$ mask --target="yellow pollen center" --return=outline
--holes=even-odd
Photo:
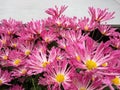
[[[31,51],[30,50],[26,50],[25,53],[26,56],[30,55]]]
[[[60,26],[61,24],[61,22],[59,21],[57,21],[57,25]]]
[[[88,31],[89,29],[87,25],[84,27],[85,31]]]
[[[96,18],[95,21],[100,22],[102,20],[100,18]]]
[[[8,58],[7,54],[6,56],[5,54],[3,57],[2,55],[3,60],[7,60]]]
[[[0,78],[0,85],[2,85],[2,81],[3,82]]]
[[[10,31],[7,32],[9,36],[11,33]]]
[[[87,60],[85,64],[88,70],[92,70],[97,68],[97,63],[95,61],[91,60]]]
[[[106,63],[103,63],[102,66],[104,67],[108,66],[108,65],[107,61]]]
[[[45,42],[50,42],[49,38],[47,36],[45,39]]]
[[[26,74],[27,72],[27,70],[26,69],[22,69],[21,72],[21,74]]]
[[[15,59],[14,64],[15,65],[19,65],[21,63],[21,59]]]
[[[60,83],[64,82],[65,78],[66,77],[62,74],[57,74],[55,78],[58,83]]]
[[[88,90],[84,87],[80,87],[79,90]]]
[[[80,61],[80,59],[81,59],[79,55],[77,55],[76,58],[76,60]]]
[[[16,48],[18,46],[16,45],[18,44],[14,43],[13,42],[12,47]]]
[[[49,64],[51,63],[47,61],[42,63],[42,67],[44,68]]]
[[[1,40],[2,45],[3,44],[6,44],[6,40]]]
[[[115,85],[120,85],[120,78],[116,76],[113,80],[112,78],[112,83]]]
[[[61,60],[61,57],[59,56],[56,57],[57,60]]]

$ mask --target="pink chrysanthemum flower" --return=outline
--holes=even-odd
[[[96,9],[93,7],[89,7],[89,11],[88,11],[91,17],[93,22],[95,21],[96,22],[101,22],[112,19],[115,17],[113,16],[115,12],[108,12],[108,8],[107,10],[106,8],[102,10],[103,9],[98,8]]]
[[[34,41],[35,38],[33,33],[29,32],[28,33],[28,29],[27,31],[24,27],[20,32],[19,34],[18,32],[19,38],[19,40],[23,42],[26,41]]]
[[[43,22],[39,20],[37,21],[32,21],[27,23],[26,26],[26,30],[31,33],[35,35],[40,35],[41,33],[44,29],[43,30],[44,26],[42,23]]]
[[[84,40],[86,36],[84,35],[82,35],[82,31],[81,30],[77,31],[69,30],[70,31],[66,31],[65,34],[67,36],[64,37],[67,41],[70,45],[71,44],[75,42],[79,42]]]
[[[55,38],[57,38],[55,33],[51,30],[49,31],[43,31],[41,34],[43,40],[47,43],[49,43],[55,40],[57,39]]]
[[[118,32],[117,35],[112,37],[110,37],[110,41],[107,41],[111,43],[109,44],[116,49],[120,49],[120,34]]]
[[[1,36],[0,40],[0,44],[3,48],[4,45],[4,47],[8,45],[9,43],[9,39],[10,39],[7,35],[3,34],[0,35]]]
[[[76,75],[74,76],[72,80],[74,85],[74,90],[103,90],[101,89],[100,88],[102,84],[101,80],[97,78],[95,78],[93,79],[91,74],[89,73],[76,73]]]
[[[38,48],[36,48],[36,49],[30,57],[30,59],[28,59],[27,63],[28,69],[29,67],[28,74],[32,75],[30,74],[37,74],[42,72],[46,70],[46,68],[49,64],[55,60],[56,56],[54,56],[54,52],[52,51],[53,49],[51,51],[47,51],[49,52],[49,56],[46,51],[46,47],[45,47],[41,45],[40,49]]]
[[[82,19],[83,18],[79,19],[78,25],[79,23],[79,27],[81,28],[81,30],[87,31],[91,31],[95,29],[96,27],[96,26],[95,22],[92,22],[89,18],[85,17]]]
[[[17,34],[17,33],[20,29],[18,28],[22,27],[22,22],[18,21],[15,20],[10,18],[9,20],[4,20],[6,19],[1,20],[1,25],[2,23],[1,29],[2,27],[1,31],[5,34],[9,36],[16,34]]]
[[[116,28],[112,28],[111,26],[107,25],[99,25],[98,28],[102,35],[107,36],[111,36],[116,34],[118,32],[115,32]]]
[[[61,84],[65,90],[69,90],[70,86],[71,88],[72,83],[70,82],[72,82],[71,77],[71,75],[75,74],[73,72],[73,68],[70,66],[69,66],[67,61],[65,60],[62,61],[58,61],[51,63],[52,64],[48,66],[50,67],[48,67],[46,72],[44,76],[45,76],[45,78],[41,78],[40,76],[39,83],[39,84],[48,85],[48,90],[52,90],[50,89],[55,90],[61,90]],[[53,85],[52,87],[50,86]]]
[[[32,41],[32,43],[26,42],[22,42],[21,45],[20,44],[18,49],[23,52],[25,56],[29,56],[32,52],[34,44]]]
[[[8,60],[9,58],[10,50],[8,48],[4,48],[2,51],[1,49],[0,56],[2,59],[3,60]]]
[[[47,10],[45,12],[50,15],[54,18],[58,18],[66,9],[68,7],[64,6],[61,6],[59,11],[57,6],[55,6],[55,9],[51,8],[50,8]]]
[[[10,47],[15,48],[13,49],[19,48],[19,43],[20,45],[19,40],[19,38],[14,38],[16,39],[11,39],[10,42]]]
[[[67,47],[69,43],[64,39],[60,39],[62,40],[58,40],[57,43],[58,43],[60,48],[66,49],[66,47]]]
[[[0,86],[4,84],[9,85],[9,81],[10,82],[12,78],[11,79],[11,74],[6,70],[4,71],[0,69]]]
[[[89,38],[85,38],[87,39],[83,42],[85,43],[81,45],[80,43],[76,43],[76,45],[71,48],[77,48],[77,51],[79,51],[79,56],[80,54],[79,59],[80,57],[79,61],[77,60],[73,60],[75,59],[71,58],[72,64],[75,64],[75,66],[81,68],[81,69],[85,69],[89,71],[92,71],[97,70],[98,73],[99,71],[104,74],[105,72],[103,71],[110,68],[107,66],[109,62],[110,62],[117,57],[117,54],[118,52],[111,51],[113,50],[110,48],[108,43],[103,43],[97,44],[96,42]],[[71,53],[69,50],[71,50],[70,46],[71,47],[70,45],[68,49],[68,53]]]
[[[9,56],[9,58],[8,65],[11,66],[17,67],[21,65],[25,64],[26,61],[25,60],[23,53],[19,51],[15,50],[11,51],[11,52]]]
[[[26,66],[21,66],[19,67],[18,67],[12,70],[11,75],[11,76],[18,77],[25,76],[27,74],[27,70],[28,71]]]
[[[19,85],[14,85],[8,90],[23,90],[25,89],[21,86]]]

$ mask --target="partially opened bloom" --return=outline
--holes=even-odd
[[[116,36],[110,37],[110,41],[109,41],[111,46],[115,48],[116,49],[120,49],[120,37],[119,32]]]
[[[112,28],[111,26],[107,25],[99,25],[98,28],[102,35],[107,36],[111,36],[117,34],[117,32],[115,32],[116,28]]]
[[[9,82],[12,80],[11,75],[7,70],[4,71],[0,69],[0,86],[4,84],[9,85]]]
[[[87,31],[91,31],[95,29],[96,27],[96,26],[95,22],[91,21],[89,18],[86,17],[79,19],[79,23],[78,21],[79,26],[81,29],[82,30]]]
[[[1,25],[2,23],[1,29],[2,33],[3,33],[9,36],[13,36],[15,33],[16,35],[18,31],[19,33],[19,31],[22,26],[22,22],[21,21],[17,21],[13,19],[9,18],[11,19],[7,20],[5,19],[1,20]]]
[[[36,21],[32,21],[27,23],[26,26],[26,30],[31,33],[35,35],[40,35],[43,30],[43,26],[44,26],[41,22],[40,20]]]
[[[66,10],[67,6],[61,6],[60,9],[60,11],[56,5],[55,8],[56,9],[50,8],[47,10],[46,9],[46,13],[50,15],[54,18],[57,18]]]
[[[65,90],[69,90],[69,88],[70,88],[72,84],[71,75],[75,74],[73,73],[73,69],[69,64],[68,66],[68,62],[65,60],[62,61],[57,61],[50,64],[47,68],[47,70],[44,76],[45,76],[45,78],[41,78],[40,76],[39,83],[39,84],[48,85],[48,90],[52,90],[50,89],[55,90],[61,90],[61,84]]]
[[[89,13],[92,19],[92,21],[99,22],[101,22],[109,20],[115,17],[113,16],[115,12],[108,12],[108,8],[107,10],[106,8],[102,10],[103,9],[98,8],[96,9],[93,7],[89,7]]]
[[[41,34],[43,40],[47,43],[49,43],[55,40],[57,39],[55,38],[57,38],[55,33],[51,30],[49,31],[43,31]]]
[[[18,67],[12,70],[11,72],[11,76],[18,77],[16,78],[23,76],[25,76],[26,75],[28,70],[26,69],[29,69],[25,66],[22,66]]]

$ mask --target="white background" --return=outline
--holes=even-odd
[[[108,23],[111,24],[120,24],[120,0],[0,0],[0,20],[3,19],[9,19],[11,16],[11,18],[25,22],[27,22],[33,19],[37,20],[38,19],[43,19],[47,17],[47,15],[44,11],[49,8],[52,7],[56,6],[55,5],[59,6],[63,5],[67,5],[68,7],[66,11],[64,13],[65,15],[72,16],[76,16],[80,18],[81,17],[85,16],[89,16],[88,12],[88,8],[89,6],[93,6],[97,8],[98,7],[103,9],[105,8],[109,8],[109,11],[115,11],[116,13],[115,12],[115,17],[114,19],[109,21]]]

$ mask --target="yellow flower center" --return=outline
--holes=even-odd
[[[88,70],[92,70],[97,68],[97,63],[95,61],[91,60],[87,60],[85,64]]]
[[[9,58],[7,57],[9,56],[6,55],[2,56],[3,61],[4,60],[7,60]]]
[[[80,87],[79,90],[88,90],[84,87]]]
[[[50,40],[47,36],[45,39],[45,43],[46,41],[47,43],[51,41]]]
[[[27,70],[26,69],[22,69],[21,71],[21,75],[22,73],[23,75],[27,73]]]
[[[56,22],[58,26],[61,26],[61,22],[59,21]]]
[[[3,44],[6,44],[6,40],[1,40],[2,45]]]
[[[30,55],[31,51],[30,50],[26,50],[25,53],[26,56]]]
[[[120,78],[116,76],[113,80],[112,78],[112,83],[115,85],[120,85]]]
[[[100,22],[102,20],[100,18],[96,18],[95,21]]]
[[[15,65],[17,66],[21,63],[21,59],[15,59],[14,64]]]
[[[2,85],[2,81],[3,82],[0,78],[0,85]]]
[[[61,58],[62,57],[58,56],[57,55],[56,60],[61,60]]]
[[[10,31],[7,32],[9,36],[11,33]]]
[[[104,67],[108,66],[108,65],[107,61],[106,63],[103,63],[102,66]]]
[[[90,30],[89,29],[87,25],[84,27],[85,32],[86,31]]]
[[[18,46],[16,45],[18,44],[14,43],[13,42],[12,47],[16,48]]]
[[[60,83],[64,82],[65,78],[66,77],[62,74],[60,73],[58,74],[57,74],[55,78],[58,83]]]
[[[47,61],[42,63],[42,67],[44,68],[49,64],[51,63]]]
[[[76,55],[76,60],[80,61],[80,59],[81,59],[79,55]]]

